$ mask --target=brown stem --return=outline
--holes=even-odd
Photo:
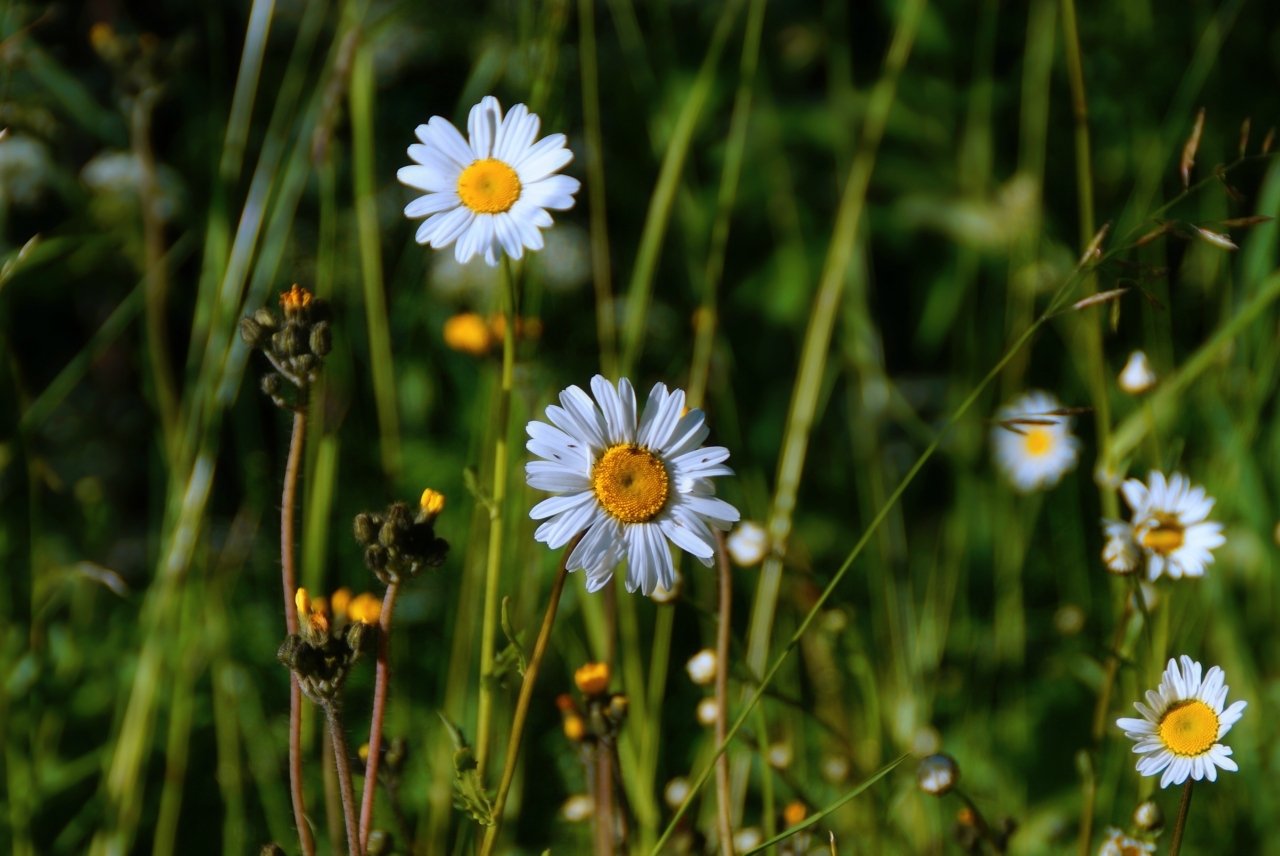
[[[342,856],[342,840],[344,836],[342,828],[342,808],[333,750],[332,741],[322,741],[322,758],[323,780],[326,824],[331,853],[335,856]]]
[[[1189,777],[1185,783],[1180,803],[1178,815],[1174,825],[1172,841],[1170,845],[1169,856],[1178,856],[1181,847],[1191,800],[1193,780]]]
[[[334,757],[342,800],[349,856],[361,856],[362,852],[358,836],[358,830],[350,765],[350,758],[341,719],[340,704],[335,700],[330,699],[323,705],[333,747]]]
[[[282,492],[281,533],[281,557],[283,594],[287,633],[296,635],[299,629],[297,610],[294,598],[296,590],[294,517],[302,451],[304,446],[307,424],[305,395],[295,411]],[[306,856],[315,856],[315,841],[306,817],[302,765],[301,724],[302,699],[300,685],[291,674],[289,742],[289,767],[292,804],[302,852]]]
[[[379,634],[375,684],[364,786],[360,810],[359,839],[362,847],[367,846],[372,820],[382,739],[382,729],[385,712],[385,705],[390,676],[389,657],[388,653],[393,611],[399,587],[399,580],[393,580],[387,588],[379,617]]]
[[[567,565],[569,557],[581,538],[580,533],[565,547],[536,643],[522,681],[507,747],[507,753],[502,776],[494,803],[493,823],[487,830],[481,848],[481,856],[491,854],[501,829],[507,794],[513,780],[524,728],[532,694],[543,658],[547,649],[558,606],[568,574]]]
[[[595,856],[613,856],[614,850],[615,834],[613,818],[613,790],[612,753],[606,740],[599,740],[594,747],[595,772],[594,779],[593,797],[595,820]]]
[[[723,533],[717,531],[717,561],[719,584],[719,613],[717,635],[715,686],[716,717],[715,724],[715,740],[718,745],[724,745],[728,738],[728,723],[727,708],[732,582],[725,541]],[[730,772],[727,752],[721,752],[716,760],[717,819],[721,853],[727,856],[733,856],[732,806],[730,788]]]

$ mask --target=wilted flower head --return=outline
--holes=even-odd
[[[463,264],[478,254],[491,266],[497,266],[499,251],[514,259],[520,259],[525,249],[540,250],[544,246],[541,230],[553,225],[548,210],[568,210],[580,185],[576,178],[557,174],[573,157],[563,134],[552,134],[535,143],[541,121],[522,104],[516,104],[505,116],[496,98],[487,96],[470,110],[467,139],[445,118],[436,115],[415,130],[420,143],[409,146],[408,153],[415,164],[401,168],[397,174],[402,183],[426,193],[406,205],[405,215],[412,219],[427,218],[417,230],[416,241],[440,249],[456,242],[455,257]]]

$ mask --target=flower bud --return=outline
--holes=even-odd
[[[283,386],[283,379],[277,372],[271,372],[264,375],[260,385],[263,393],[274,399],[279,396]]]
[[[241,338],[249,348],[253,349],[260,348],[267,338],[267,331],[254,318],[248,317],[243,317],[240,321],[240,330]]]
[[[949,792],[955,786],[958,781],[960,773],[958,766],[952,757],[943,753],[936,753],[925,758],[921,761],[917,774],[918,786],[926,793],[936,796],[942,796]]]
[[[743,521],[735,528],[726,541],[727,549],[733,561],[740,566],[748,567],[756,565],[763,560],[768,548],[768,536],[764,527],[754,521]]]
[[[1133,814],[1133,823],[1138,829],[1149,833],[1153,833],[1161,829],[1164,824],[1163,814],[1157,803],[1151,800],[1146,800],[1136,807]]]
[[[686,664],[686,669],[691,680],[697,685],[704,686],[711,684],[715,680],[717,669],[717,661],[715,652],[710,649],[703,649],[693,656]]]
[[[328,322],[319,322],[312,327],[310,334],[309,344],[311,352],[318,357],[324,357],[330,352],[332,344],[332,336]]]
[[[1132,395],[1139,395],[1148,391],[1155,385],[1158,379],[1146,355],[1143,351],[1138,350],[1131,353],[1118,378],[1119,385],[1122,390]]]
[[[269,309],[262,307],[254,312],[252,318],[260,327],[266,331],[275,331],[279,324],[278,320],[274,313]]]
[[[599,662],[589,662],[576,670],[574,676],[575,684],[582,693],[587,696],[597,696],[607,692],[610,679],[610,668],[607,663]]]
[[[381,521],[377,516],[362,512],[356,515],[353,522],[353,532],[356,542],[366,546],[372,543],[377,539]]]

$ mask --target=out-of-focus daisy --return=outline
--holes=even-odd
[[[1164,574],[1172,578],[1203,576],[1206,566],[1213,562],[1212,550],[1225,543],[1221,523],[1206,520],[1215,502],[1202,487],[1192,485],[1186,476],[1176,473],[1166,480],[1162,472],[1152,471],[1146,484],[1137,479],[1127,479],[1120,488],[1133,513],[1129,522],[1102,520],[1107,539],[1103,555],[1110,569],[1121,573],[1127,564],[1131,571],[1141,557],[1146,556],[1148,580],[1154,580]]]
[[[708,649],[702,649],[693,656],[686,664],[686,669],[691,680],[697,685],[704,686],[711,684],[715,679],[717,671],[717,660],[715,651]]]
[[[540,502],[530,512],[532,519],[544,520],[534,538],[557,550],[579,533],[585,534],[568,558],[568,570],[585,570],[589,592],[606,585],[620,561],[627,561],[626,589],[651,595],[657,586],[672,590],[676,582],[669,541],[710,567],[716,542],[712,529],[726,530],[740,518],[736,508],[715,496],[714,477],[732,475],[725,447],[701,445],[709,433],[702,410],[684,411],[685,392],[656,383],[638,421],[635,394],[629,381],[623,378],[616,387],[599,374],[590,381],[595,401],[576,385],[562,391],[559,404],[546,407],[549,423],[529,422],[527,449],[540,459],[526,464],[527,481],[531,487],[560,494]]]
[[[535,143],[541,120],[520,103],[504,115],[496,98],[487,96],[470,110],[467,140],[448,120],[436,115],[414,131],[421,142],[407,148],[414,165],[403,167],[396,173],[401,183],[426,193],[406,205],[405,215],[411,219],[426,218],[416,232],[416,241],[439,249],[456,242],[455,257],[463,264],[478,254],[491,266],[497,266],[499,250],[519,260],[525,249],[538,250],[544,246],[541,230],[553,225],[548,210],[568,210],[580,185],[576,178],[557,174],[573,157],[563,134],[552,134]]]
[[[1146,856],[1155,852],[1155,844],[1138,840],[1130,837],[1120,830],[1113,827],[1108,827],[1105,838],[1098,852],[1098,856]]]
[[[1131,353],[1118,378],[1119,385],[1122,390],[1133,395],[1139,395],[1148,391],[1154,386],[1158,378],[1151,366],[1146,354],[1139,350]]]
[[[1071,432],[1071,417],[1061,414],[1063,407],[1051,394],[1033,390],[1001,409],[997,416],[998,423],[992,433],[995,458],[999,467],[1018,491],[1027,492],[1054,486],[1065,473],[1076,466],[1080,442]]]
[[[1135,768],[1144,776],[1153,776],[1162,772],[1160,787],[1183,783],[1187,778],[1216,780],[1218,768],[1235,772],[1239,768],[1231,758],[1232,749],[1218,742],[1240,718],[1247,703],[1241,700],[1224,709],[1228,688],[1225,684],[1223,671],[1215,665],[1202,675],[1202,665],[1183,654],[1180,663],[1170,658],[1158,689],[1146,693],[1146,704],[1137,701],[1134,706],[1143,718],[1120,718],[1115,722],[1135,744],[1133,751],[1140,755]]]

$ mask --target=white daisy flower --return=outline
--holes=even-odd
[[[1106,539],[1102,553],[1102,558],[1108,570],[1116,574],[1125,575],[1137,569],[1143,553],[1134,539],[1132,527],[1127,522],[1105,519],[1102,520]]]
[[[563,134],[555,133],[535,142],[541,121],[522,104],[515,105],[504,117],[497,98],[487,96],[470,110],[467,141],[449,121],[437,115],[414,131],[421,142],[407,148],[414,165],[399,168],[397,176],[404,185],[427,192],[405,206],[405,215],[411,219],[427,217],[416,232],[416,241],[439,249],[456,242],[455,256],[461,264],[480,254],[489,265],[497,266],[499,250],[519,260],[525,248],[536,251],[544,247],[541,230],[553,225],[548,210],[568,210],[580,185],[577,179],[556,173],[573,159]]]
[[[1186,476],[1175,472],[1167,481],[1163,473],[1152,471],[1147,485],[1137,479],[1127,479],[1120,488],[1132,512],[1129,524],[1133,544],[1147,559],[1147,577],[1153,581],[1164,574],[1172,578],[1203,576],[1206,566],[1213,562],[1212,550],[1226,543],[1221,524],[1207,519],[1215,501],[1201,487],[1192,485]],[[1109,538],[1119,531],[1115,521],[1103,521]]]
[[[1018,491],[1024,492],[1053,487],[1065,473],[1076,466],[1081,442],[1071,433],[1071,417],[1059,415],[1062,405],[1050,394],[1033,390],[1001,409],[997,417],[998,423],[992,431],[992,440],[997,464]]]
[[[585,570],[587,590],[595,591],[607,584],[620,561],[627,561],[626,588],[650,596],[658,586],[670,590],[675,587],[675,572],[668,541],[711,566],[716,540],[711,529],[726,530],[741,516],[735,507],[715,496],[714,477],[732,475],[726,447],[701,445],[709,433],[702,410],[684,411],[685,394],[659,383],[654,386],[638,422],[635,394],[629,380],[621,379],[616,387],[599,374],[590,381],[595,400],[575,385],[559,394],[560,405],[547,406],[546,414],[551,423],[529,422],[527,449],[539,458],[525,465],[529,486],[558,494],[537,504],[529,515],[543,522],[535,532],[535,539],[557,550],[579,533],[586,532],[568,559],[568,570]]]
[[[1215,665],[1202,677],[1202,665],[1183,654],[1180,663],[1170,658],[1158,690],[1146,692],[1146,704],[1137,701],[1134,706],[1143,718],[1120,718],[1115,722],[1135,744],[1133,751],[1140,756],[1135,769],[1144,776],[1153,776],[1162,771],[1160,787],[1183,783],[1189,776],[1195,780],[1216,781],[1218,767],[1232,772],[1239,769],[1231,757],[1233,749],[1218,742],[1240,718],[1247,703],[1240,700],[1223,710],[1228,691],[1222,670]]]
[[[1146,856],[1155,852],[1155,844],[1132,838],[1119,829],[1109,826],[1106,831],[1106,837],[1098,852],[1098,856]]]

